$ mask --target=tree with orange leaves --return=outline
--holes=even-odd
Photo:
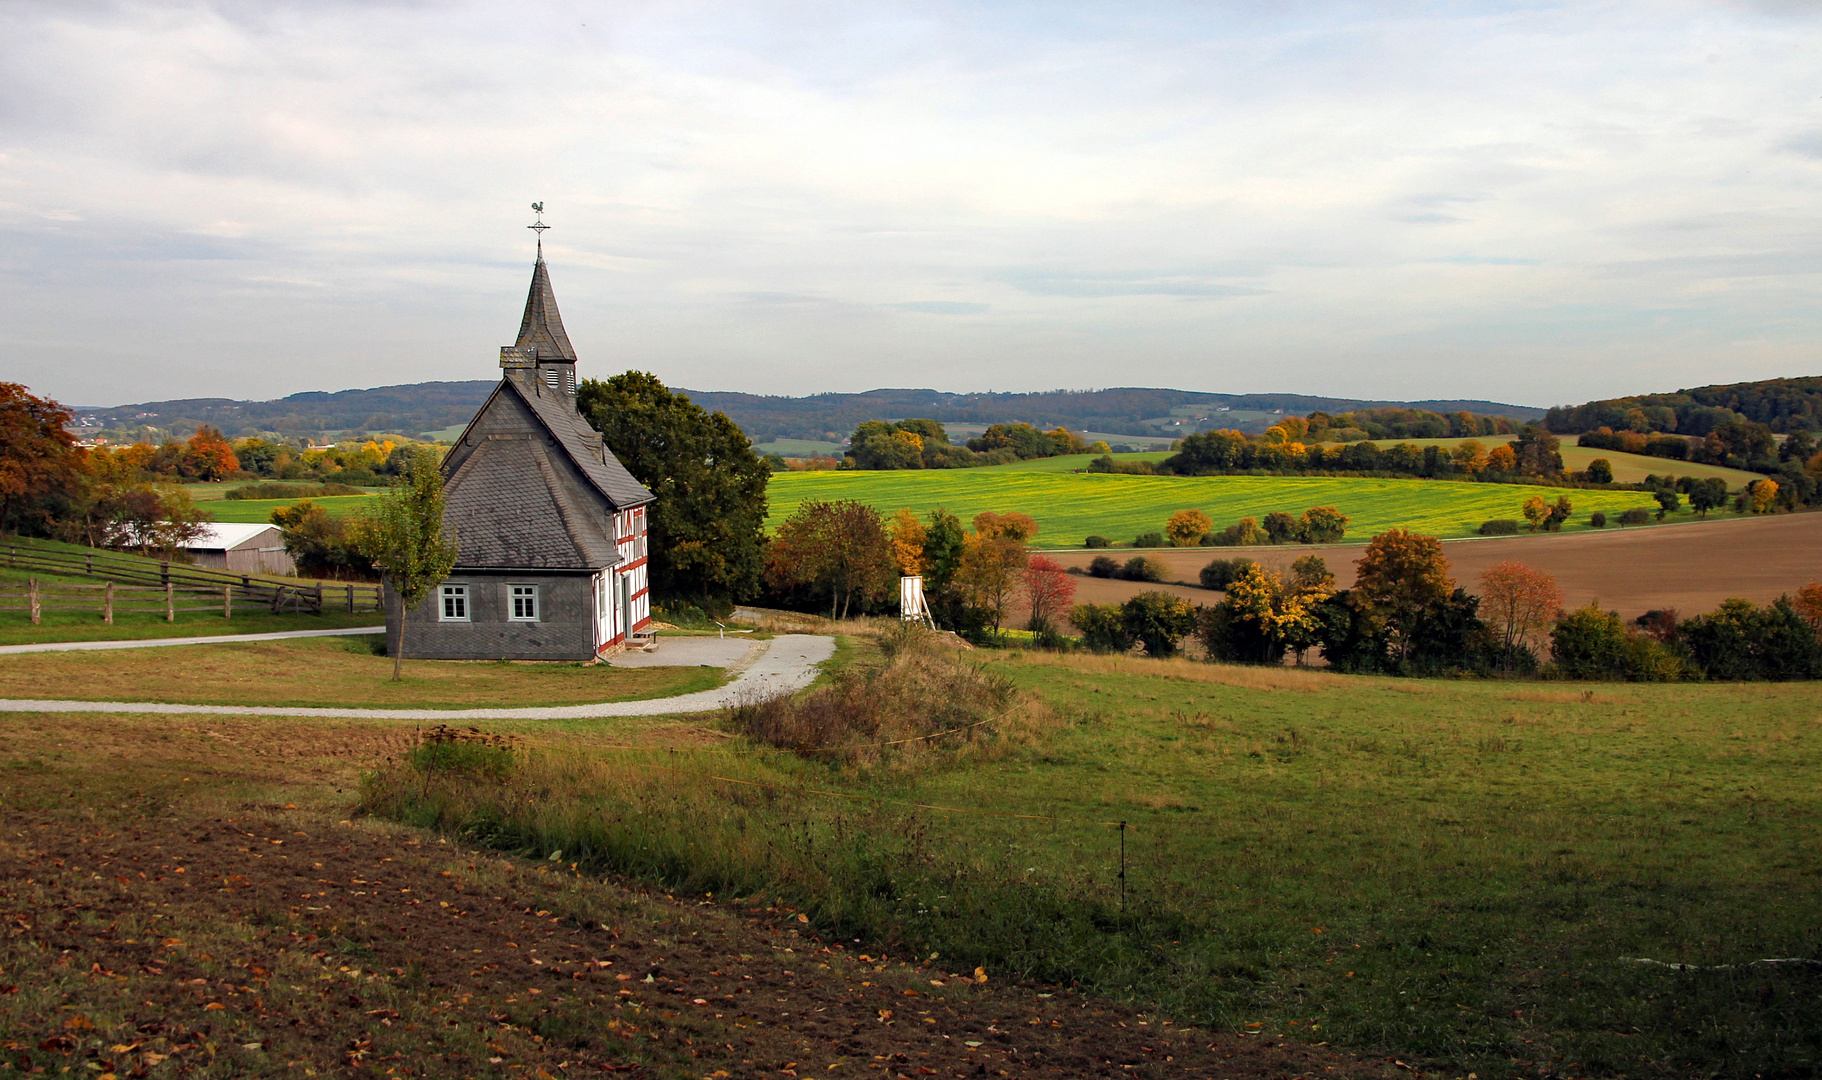
[[[1421,619],[1447,602],[1455,588],[1448,562],[1437,539],[1397,527],[1373,537],[1361,559],[1356,562],[1356,583],[1351,595],[1354,603],[1384,633],[1399,661],[1407,658]]]
[[[1562,605],[1562,593],[1552,575],[1515,561],[1505,561],[1483,572],[1480,578],[1482,602],[1481,614],[1501,636],[1504,647],[1509,651],[1519,645],[1529,646],[1532,639],[1547,633]]]
[[[924,546],[929,532],[914,511],[907,508],[902,508],[893,515],[888,529],[891,540],[892,557],[902,576],[921,576],[925,567]]]
[[[220,480],[240,470],[240,464],[228,442],[219,430],[208,425],[198,427],[184,447],[180,467],[183,475],[206,481]]]
[[[1822,635],[1822,583],[1814,580],[1798,590],[1792,602],[1795,609],[1819,635]]]
[[[57,402],[30,394],[24,385],[0,381],[0,531],[7,529],[13,510],[72,481],[82,472],[82,453],[64,426],[73,419],[73,412]]]

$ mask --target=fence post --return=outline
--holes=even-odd
[[[353,614],[355,610],[354,585],[350,584],[346,586],[347,592],[347,610],[349,614]]]
[[[223,615],[224,619],[231,619],[232,615],[232,585],[224,585],[224,602]]]
[[[166,564],[167,579],[164,583],[166,606],[166,610],[167,622],[174,622],[175,618],[173,589],[172,585],[168,579],[168,564]]]
[[[324,585],[319,581],[316,586],[315,591],[315,613],[319,615],[323,614],[324,608]]]
[[[106,583],[104,605],[104,622],[111,625],[114,621],[114,595],[115,583],[111,580]]]
[[[41,613],[39,589],[36,578],[30,578],[29,583],[29,596],[30,618],[32,625],[40,625]]]
[[[93,575],[93,552],[85,554],[85,574],[89,575]]]

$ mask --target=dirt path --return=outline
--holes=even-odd
[[[506,860],[405,829],[346,818],[346,801],[327,792],[365,758],[402,748],[404,735],[369,729],[290,729],[288,764],[230,743],[159,745],[130,763],[105,752],[137,741],[110,718],[46,718],[33,730],[8,721],[0,785],[0,1043],[10,1068],[114,1076],[647,1076],[1372,1077],[1391,1075],[1391,1064],[1359,1061],[1265,1031],[1252,1038],[1188,1028],[1056,987],[987,979],[871,942],[829,942],[793,912],[722,897],[674,897],[577,875],[560,863]],[[303,809],[253,790],[294,792]],[[58,758],[53,747],[90,746],[79,758]]]
[[[1457,581],[1472,592],[1482,571],[1510,559],[1554,574],[1570,607],[1596,601],[1630,619],[1653,608],[1675,608],[1685,615],[1710,612],[1724,599],[1741,596],[1762,604],[1822,577],[1822,512],[1642,528],[1443,542]],[[1344,584],[1351,584],[1353,567],[1365,543],[1346,545],[1179,549],[1145,553],[1169,566],[1168,577],[1194,582],[1201,568],[1214,558],[1246,557],[1276,569],[1286,569],[1295,558],[1312,553],[1322,556]],[[1203,604],[1218,602],[1221,594],[1192,587],[1150,585],[1085,577],[1077,578],[1077,602],[1116,603],[1147,589],[1162,588]],[[1097,552],[1068,552],[1054,556],[1064,565],[1086,567]],[[1136,553],[1118,549],[1105,553],[1123,561]],[[1007,625],[1022,625],[1024,612],[1016,612]]]

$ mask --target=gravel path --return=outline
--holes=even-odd
[[[385,626],[314,630],[141,639],[38,643],[0,646],[0,655],[43,652],[131,649],[187,645],[269,641],[313,637],[385,633]]]
[[[196,714],[452,721],[481,720],[553,720],[687,714],[714,710],[743,694],[765,695],[802,688],[815,679],[819,665],[834,655],[834,638],[816,635],[781,635],[770,642],[768,648],[743,670],[725,687],[666,698],[570,706],[511,709],[380,709],[204,705],[165,703],[0,699],[0,712],[102,712],[148,714]]]

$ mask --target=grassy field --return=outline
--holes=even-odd
[[[1567,490],[1516,485],[1401,479],[1255,476],[1175,477],[1061,473],[1008,468],[991,469],[776,474],[769,487],[770,526],[774,528],[805,499],[855,499],[888,512],[906,506],[923,513],[940,505],[967,520],[980,511],[1018,511],[1031,515],[1041,526],[1034,547],[1079,547],[1086,535],[1099,534],[1125,544],[1142,532],[1161,531],[1170,514],[1185,507],[1204,510],[1220,528],[1245,516],[1261,517],[1276,510],[1296,514],[1313,505],[1333,505],[1350,517],[1349,536],[1363,538],[1398,525],[1440,537],[1467,537],[1490,518],[1520,518],[1520,505],[1534,493],[1552,501],[1565,494],[1575,506],[1575,516],[1565,531],[1584,529],[1588,513],[1602,509],[1611,517],[1628,508],[1656,506],[1646,492]]]
[[[1822,960],[1822,897],[1812,843],[1822,817],[1820,699],[1814,686],[1631,686],[1399,681],[1173,662],[1005,653],[984,662],[1043,700],[1025,739],[855,770],[769,755],[700,758],[563,751],[526,758],[514,780],[495,786],[401,774],[370,789],[369,806],[536,856],[558,848],[582,866],[656,880],[671,888],[793,904],[843,939],[900,942],[956,965],[1081,985],[1222,1030],[1392,1055],[1448,1076],[1809,1075],[1822,1055],[1822,968],[1754,963],[1768,957]],[[727,785],[710,772],[773,788]]]
[[[384,639],[377,634],[251,643],[182,646],[148,650],[41,653],[0,656],[0,697],[173,702],[203,704],[400,708],[568,705],[670,696],[715,688],[726,680],[722,669],[701,667],[620,668],[606,665],[411,660],[408,646],[401,682],[391,682],[392,661],[384,655]]]
[[[221,499],[209,501],[206,508],[215,520],[223,522],[254,523],[269,523],[273,509],[297,503],[297,499],[265,500],[233,500]],[[324,508],[333,517],[342,517],[368,506],[378,494],[316,497],[309,500]]]

